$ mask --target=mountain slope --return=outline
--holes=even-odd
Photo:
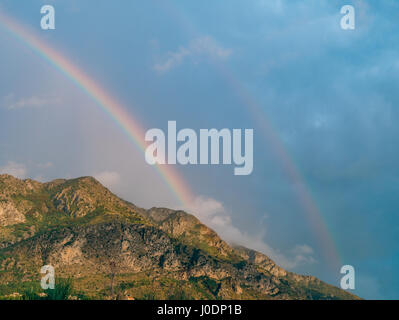
[[[358,298],[349,293],[322,282],[314,277],[296,275],[279,267],[265,255],[243,247],[232,247],[222,240],[215,232],[204,225],[195,217],[184,212],[161,208],[142,209],[117,197],[93,178],[87,177],[69,180],[57,180],[47,183],[41,183],[31,180],[20,180],[8,175],[0,175],[0,298],[17,296],[27,290],[40,290],[40,267],[50,263],[55,269],[57,278],[72,278],[75,292],[79,297],[102,299],[114,298],[116,294],[143,299],[350,299]]]

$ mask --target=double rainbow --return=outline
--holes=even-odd
[[[141,126],[123,106],[103,88],[64,56],[37,38],[33,33],[14,20],[0,12],[0,24],[15,37],[28,46],[40,56],[70,79],[96,103],[121,129],[133,144],[144,153],[146,146],[144,139],[145,131]],[[298,170],[281,143],[270,125],[265,119],[261,109],[235,77],[227,69],[219,68],[227,81],[244,101],[249,112],[253,114],[257,122],[264,120],[258,126],[280,159],[285,170],[289,176],[298,186],[299,199],[306,212],[306,217],[317,235],[329,263],[334,267],[340,264],[340,258],[332,237],[317,205],[308,191]],[[165,183],[183,207],[188,207],[194,197],[188,185],[174,167],[167,165],[154,165],[157,171]]]

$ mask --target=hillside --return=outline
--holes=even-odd
[[[123,298],[129,296],[138,299],[357,299],[354,295],[327,284],[313,277],[297,275],[284,270],[263,254],[243,247],[232,247],[192,215],[185,212],[161,208],[142,209],[117,197],[93,178],[87,177],[69,180],[56,180],[45,184],[30,180],[20,180],[8,175],[0,175],[0,298],[24,298],[27,291],[40,293],[40,267],[47,264],[54,266],[57,279],[69,279],[73,284],[73,292],[69,298],[100,299]]]

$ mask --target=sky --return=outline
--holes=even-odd
[[[66,57],[115,97],[145,129],[160,128],[167,132],[167,120],[177,121],[177,128],[254,129],[254,170],[250,176],[234,176],[234,165],[208,165],[174,166],[195,195],[192,202],[181,205],[154,168],[146,163],[144,153],[131,143],[124,133],[82,89],[0,24],[0,172],[41,181],[92,175],[118,195],[144,208],[155,206],[185,209],[218,232],[225,239],[263,252],[290,271],[316,276],[339,287],[341,265],[351,264],[356,270],[356,294],[368,299],[399,299],[399,220],[399,165],[399,105],[399,29],[399,3],[395,0],[366,1],[332,0],[177,1],[33,0],[21,6],[19,1],[0,0],[0,11],[17,22],[43,42]],[[47,4],[54,5],[56,29],[43,31],[40,27],[40,7]],[[341,6],[354,5],[356,16],[356,30],[341,30]],[[338,260],[332,263],[329,250],[337,252]]]

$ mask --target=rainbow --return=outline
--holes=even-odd
[[[145,131],[140,125],[115,98],[108,94],[102,87],[64,56],[40,40],[31,32],[20,24],[0,12],[0,24],[10,33],[30,48],[41,57],[52,65],[71,80],[97,104],[121,129],[129,139],[139,150],[144,152],[147,145],[144,139],[145,135]],[[193,195],[188,185],[175,169],[169,165],[155,165],[156,170],[178,201],[180,205],[186,206],[193,200]]]

